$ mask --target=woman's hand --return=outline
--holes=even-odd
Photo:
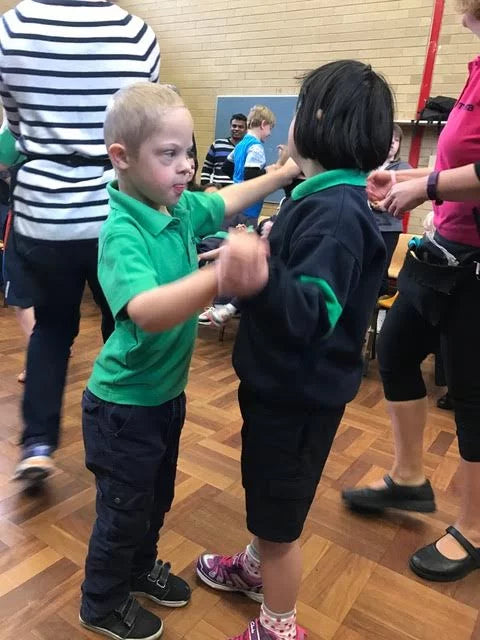
[[[427,185],[427,178],[417,178],[393,185],[383,203],[382,204],[384,209],[394,216],[397,217],[410,210],[417,207],[426,201],[428,198],[426,191]]]
[[[368,176],[366,189],[368,200],[372,203],[381,203],[386,197],[390,191],[393,185],[392,175],[391,171],[379,170],[373,172]]]

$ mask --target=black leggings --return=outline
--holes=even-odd
[[[399,240],[400,232],[381,232],[382,237],[384,241],[387,253],[384,271],[382,277],[381,288],[380,286],[379,296],[388,294],[389,287],[388,282],[388,272],[391,261],[397,245]]]
[[[472,462],[480,462],[480,281],[473,278],[453,294],[440,327],[434,327],[419,314],[406,295],[400,294],[392,308],[387,314],[378,342],[378,359],[386,398],[390,401],[404,401],[420,399],[427,395],[420,367],[427,355],[436,351],[440,344],[444,358],[448,390],[455,404],[455,416],[460,454],[463,459]]]

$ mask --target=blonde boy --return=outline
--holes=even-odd
[[[269,108],[263,105],[256,105],[250,110],[247,120],[247,133],[227,158],[223,168],[224,172],[231,176],[236,184],[258,177],[266,173],[266,159],[264,145],[265,140],[269,137],[276,122],[275,116]],[[235,217],[235,224],[256,225],[263,205],[263,199],[246,208]]]
[[[83,398],[83,428],[87,467],[95,474],[97,486],[97,517],[90,540],[80,617],[81,623],[89,629],[115,639],[155,640],[163,633],[162,619],[140,606],[134,596],[140,594],[163,606],[178,607],[188,604],[191,590],[185,581],[170,572],[170,563],[157,560],[157,544],[160,528],[173,500],[179,440],[185,416],[185,385],[196,333],[196,312],[217,293],[217,270],[210,266],[198,271],[194,237],[215,232],[225,217],[250,204],[291,180],[296,169],[281,169],[246,185],[232,185],[218,194],[193,193],[186,190],[189,174],[193,121],[180,96],[165,86],[143,83],[125,88],[115,95],[106,115],[105,141],[119,180],[108,185],[111,212],[103,227],[99,243],[99,279],[115,320],[115,330],[97,358]],[[236,280],[228,283],[230,292],[245,296],[259,289],[258,274],[266,251],[257,238],[242,238],[243,253]]]

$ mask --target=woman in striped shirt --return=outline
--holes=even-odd
[[[51,455],[58,445],[61,406],[70,348],[79,328],[81,298],[87,281],[103,313],[102,332],[105,341],[113,327],[113,321],[97,280],[97,241],[100,228],[107,215],[106,184],[114,177],[103,140],[104,111],[111,97],[121,87],[143,80],[154,82],[158,80],[160,53],[154,33],[143,21],[107,0],[25,0],[3,15],[0,25],[0,93],[11,131],[17,140],[17,149],[27,157],[19,171],[13,196],[14,232],[11,239],[16,257],[15,284],[34,301],[36,324],[29,344],[23,410],[22,456],[15,477],[35,481],[46,477],[53,469]]]

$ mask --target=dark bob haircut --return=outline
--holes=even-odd
[[[386,160],[390,148],[393,132],[393,119],[394,101],[392,91],[384,78],[372,70],[371,66],[354,60],[341,60],[324,65],[306,75],[303,79],[298,101],[294,131],[294,142],[301,157],[318,161],[325,170],[355,168],[368,173],[379,166]]]

